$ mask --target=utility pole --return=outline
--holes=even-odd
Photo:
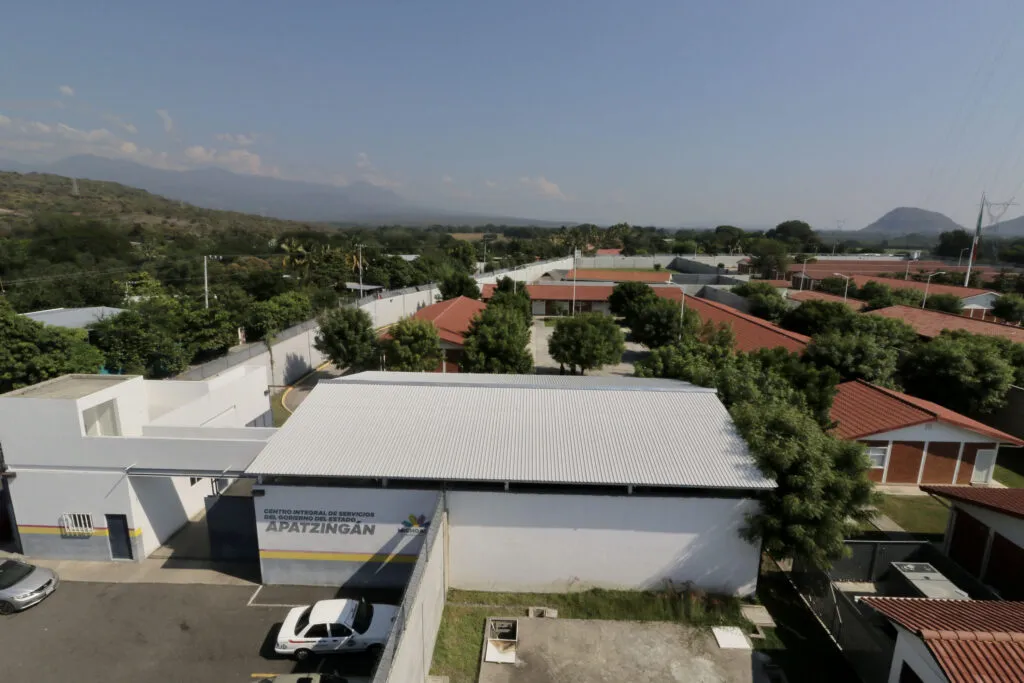
[[[681,343],[683,335],[683,331],[685,328],[685,316],[686,308],[685,285],[680,284],[681,296],[681,316],[679,338],[679,340]]]
[[[985,210],[986,200],[984,191],[982,194],[976,226],[975,234],[971,244],[964,282],[964,288],[969,285],[971,271],[975,256],[976,248],[981,234],[983,215]]]
[[[359,278],[359,297],[361,298],[363,295],[363,265],[362,252],[363,244],[356,244],[357,251]]]
[[[576,311],[576,301],[577,261],[579,250],[573,245],[573,279],[572,302],[572,309],[571,314],[574,318]]]
[[[208,309],[209,307],[209,294],[208,271],[208,256],[204,254],[203,259],[203,266],[204,288],[204,294],[205,308]]]

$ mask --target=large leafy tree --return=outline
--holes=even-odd
[[[766,238],[786,242],[798,247],[810,243],[818,241],[818,237],[810,225],[804,221],[800,220],[788,220],[781,223],[766,233]]]
[[[750,247],[751,271],[766,279],[784,279],[792,262],[788,254],[787,244],[773,239],[761,239],[754,242]]]
[[[920,346],[905,359],[900,368],[900,378],[909,393],[961,412],[990,412],[1002,406],[1015,376],[1014,368],[993,344],[970,335],[959,336],[943,334]]]
[[[641,282],[630,281],[617,284],[609,297],[609,304],[611,312],[615,315],[623,318],[627,327],[632,327],[635,322],[637,313],[646,306],[658,300],[658,296],[650,286]]]
[[[1019,324],[1024,323],[1024,297],[1017,294],[1006,294],[997,298],[994,303],[992,309],[992,313],[996,316],[1010,323]]]
[[[104,361],[103,355],[88,343],[84,332],[45,325],[18,314],[2,299],[0,299],[0,394],[5,392],[70,373],[94,373],[99,371]]]
[[[785,299],[774,286],[766,282],[751,281],[735,287],[732,292],[746,298],[750,306],[750,313],[777,324],[790,309]]]
[[[373,327],[372,320],[368,313],[357,307],[343,307],[328,311],[318,319],[319,328],[314,341],[315,348],[328,357],[337,368],[363,369],[377,367],[379,356],[378,339]]]
[[[519,310],[512,306],[490,305],[474,319],[465,337],[460,367],[464,372],[524,374],[533,372],[533,359],[529,348],[530,338],[530,328]],[[516,296],[506,293],[500,293],[506,296]]]
[[[958,314],[962,312],[963,308],[963,303],[962,299],[954,294],[930,294],[927,298],[925,304],[926,308],[954,314]]]
[[[847,329],[853,318],[857,315],[850,307],[843,303],[828,301],[811,300],[804,302],[784,315],[780,322],[783,328],[809,336],[813,336],[824,332]]]
[[[684,334],[693,335],[700,329],[701,324],[699,316],[691,309],[685,309],[685,318],[681,305],[671,300],[656,297],[653,301],[646,302],[644,306],[632,313],[631,339],[652,349],[668,345],[678,341]]]
[[[439,368],[443,358],[443,353],[437,328],[430,321],[408,317],[400,320],[392,325],[382,343],[385,367],[393,371],[432,372]]]
[[[488,308],[507,308],[516,312],[522,319],[524,324],[528,327],[532,322],[532,303],[528,293],[524,286],[519,286],[516,291],[496,289],[488,303]],[[505,280],[511,280],[508,278],[502,278]]]
[[[559,319],[549,342],[549,351],[552,357],[561,364],[569,367],[571,373],[575,375],[577,370],[584,374],[588,370],[620,362],[625,349],[624,335],[612,316],[600,313],[583,313],[575,316]]]
[[[806,361],[820,367],[834,368],[844,381],[859,379],[892,387],[899,359],[898,349],[886,345],[871,334],[835,331],[821,333],[812,338],[812,343],[804,350],[804,357]]]
[[[159,321],[135,309],[131,309],[117,315],[99,321],[91,326],[91,336],[93,343],[103,354],[105,367],[112,372],[130,374],[142,374],[151,378],[165,378],[179,373],[187,369],[191,353],[173,332],[170,321]]]
[[[869,466],[862,444],[837,439],[825,433],[809,414],[782,401],[764,402],[745,402],[734,406],[730,411],[738,429],[744,437],[760,471],[775,480],[777,487],[763,496],[758,511],[750,514],[743,534],[750,541],[761,541],[766,552],[776,558],[800,558],[824,569],[845,553],[844,540],[873,515],[872,485],[867,476]]]
[[[466,273],[457,271],[452,271],[443,278],[438,284],[440,300],[447,300],[463,296],[475,299],[480,299],[480,290],[475,279]]]

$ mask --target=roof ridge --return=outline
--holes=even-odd
[[[713,300],[695,296],[689,298],[698,300],[713,307],[740,318],[744,319],[761,327],[781,334],[795,341],[810,342],[811,338],[807,336],[788,330],[756,316],[746,313],[722,303]]]
[[[929,414],[936,420],[940,420],[941,418],[939,413],[931,409],[922,406],[906,398],[911,398],[924,401],[924,399],[918,399],[907,394],[883,387],[866,381],[861,378],[857,378],[854,382],[857,382],[882,393],[908,406]]]

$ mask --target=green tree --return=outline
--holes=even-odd
[[[472,273],[476,271],[477,255],[476,250],[472,244],[464,240],[454,240],[445,250],[449,258],[460,266],[465,273]]]
[[[861,300],[866,302],[867,308],[871,310],[888,307],[893,305],[897,302],[892,290],[889,286],[879,283],[873,281],[869,281],[856,290],[856,297]]]
[[[685,310],[685,324],[682,306],[671,300],[655,296],[654,300],[646,302],[642,307],[632,313],[631,340],[653,349],[677,342],[684,334],[693,335],[701,328],[700,316],[691,308]]]
[[[844,381],[859,379],[882,385],[892,386],[899,359],[898,351],[894,348],[886,346],[875,337],[869,334],[842,332],[824,332],[815,336],[804,352],[804,360],[819,367],[829,367],[835,369]]]
[[[632,328],[635,323],[637,314],[645,307],[657,301],[659,297],[651,287],[645,283],[631,281],[617,284],[609,297],[609,306],[612,313],[617,316],[623,318],[626,326]]]
[[[1004,294],[996,299],[992,308],[992,313],[996,316],[1010,323],[1019,324],[1024,323],[1024,297],[1017,294]]]
[[[533,358],[529,349],[530,337],[530,327],[523,318],[520,311],[511,306],[495,306],[491,303],[481,314],[474,318],[465,338],[460,366],[463,372],[525,374],[533,372]],[[502,291],[502,296],[515,296]]]
[[[314,341],[314,347],[326,356],[338,368],[347,368],[358,370],[373,368],[378,365],[379,353],[378,339],[373,327],[373,323],[369,314],[359,308],[353,306],[333,309],[323,314],[318,320],[319,328]]]
[[[496,289],[493,293],[491,298],[488,302],[488,308],[494,307],[497,308],[501,307],[508,308],[517,312],[521,317],[524,323],[528,328],[532,323],[532,303],[528,293],[524,286],[519,286],[516,292]]]
[[[746,441],[760,472],[776,481],[777,487],[766,493],[757,512],[749,514],[743,536],[753,542],[761,541],[764,551],[775,558],[801,558],[823,569],[845,554],[844,540],[872,517],[874,498],[867,474],[869,466],[862,444],[837,439],[825,433],[809,414],[779,400],[766,403],[747,402],[734,406],[730,411],[737,427]]]
[[[942,232],[939,236],[939,242],[934,251],[936,255],[959,260],[969,252],[963,251],[969,249],[973,242],[973,235],[962,229],[957,229],[952,231]]]
[[[443,358],[443,353],[437,328],[430,321],[408,317],[400,320],[392,325],[382,343],[385,366],[390,371],[433,372],[439,368]]]
[[[0,299],[0,394],[69,373],[97,373],[104,362],[103,355],[86,341],[84,331],[48,326],[15,313],[5,300]]]
[[[167,330],[178,339],[184,343],[189,352],[191,362],[200,363],[222,354],[238,343],[238,328],[231,314],[220,305],[216,305],[209,308],[199,308],[189,304],[181,313],[179,329]]]
[[[733,293],[746,298],[750,306],[751,314],[777,324],[790,309],[785,299],[779,292],[777,288],[771,284],[766,282],[750,281],[733,288]]]
[[[963,303],[962,299],[954,294],[931,294],[927,297],[926,304],[926,308],[954,314],[958,314],[962,312],[963,308]]]
[[[463,272],[453,271],[444,277],[438,284],[439,292],[439,300],[447,300],[463,296],[474,299],[480,299],[480,290],[475,279],[469,275]]]
[[[620,362],[625,349],[624,335],[612,316],[600,313],[583,313],[571,317],[559,319],[549,342],[549,351],[553,359],[568,367],[573,375],[579,369],[583,375],[588,370]]]
[[[827,331],[847,329],[853,319],[857,314],[846,304],[838,302],[814,300],[809,300],[790,310],[785,314],[780,322],[781,326],[792,331],[809,336],[813,336]]]
[[[910,394],[935,402],[960,412],[990,412],[1002,406],[1015,375],[1013,366],[992,344],[974,339],[973,335],[959,336],[943,334],[920,346],[905,359],[900,368],[900,379]]]
[[[779,224],[773,229],[768,231],[764,236],[768,239],[777,240],[801,247],[807,244],[819,241],[817,235],[808,223],[800,220],[788,220]]]
[[[186,369],[193,354],[179,338],[168,330],[173,328],[169,320],[160,321],[152,315],[148,316],[137,309],[129,309],[115,316],[103,319],[90,326],[92,343],[103,353],[105,367],[111,372],[130,374],[142,374],[150,378],[165,378],[178,374]]]
[[[751,271],[764,279],[785,279],[789,268],[792,262],[789,256],[786,244],[772,239],[759,239],[750,246]]]

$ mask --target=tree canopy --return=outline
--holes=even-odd
[[[695,334],[701,328],[701,322],[697,313],[692,309],[685,309],[685,319],[681,303],[655,296],[654,300],[646,300],[637,308],[631,312],[631,340],[652,349],[662,347],[678,341],[682,336]]]
[[[843,381],[859,379],[887,386],[893,386],[899,358],[898,349],[886,345],[874,335],[862,333],[834,331],[820,333],[812,338],[812,343],[804,350],[804,360],[819,367],[832,368],[837,371]]]
[[[996,316],[1010,323],[1019,324],[1024,323],[1024,297],[1017,294],[1004,294],[996,299],[992,308],[992,313]]]
[[[439,368],[443,357],[443,353],[437,328],[428,320],[407,317],[400,320],[390,327],[381,344],[385,367],[390,371],[433,372]]]
[[[530,327],[515,306],[496,305],[492,303],[472,321],[470,328],[465,335],[460,367],[463,372],[525,374],[533,371],[533,357],[529,348],[530,338]],[[511,297],[517,296],[506,292],[501,292],[502,296]]]
[[[356,370],[378,367],[380,352],[377,335],[374,330],[372,320],[368,313],[359,308],[352,306],[333,309],[321,315],[318,320],[319,328],[314,341],[314,347],[326,356],[337,368],[348,368]]]
[[[630,281],[616,284],[609,298],[609,306],[612,313],[617,316],[623,318],[627,327],[633,327],[638,312],[646,306],[658,300],[658,296],[650,286],[643,282]]]
[[[909,393],[940,404],[960,412],[990,412],[1004,405],[1006,395],[1015,377],[1014,368],[993,343],[975,336],[942,334],[919,346],[915,353],[910,354],[900,367],[900,378]]]
[[[789,256],[786,244],[772,239],[759,239],[752,244],[749,250],[751,261],[751,272],[758,274],[762,279],[784,279],[792,261]]]
[[[471,276],[464,272],[453,271],[444,277],[438,284],[440,296],[440,300],[447,300],[463,296],[474,299],[480,299],[480,289],[475,279]]]
[[[572,374],[581,373],[607,365],[619,363],[625,350],[624,335],[612,316],[601,313],[582,313],[571,317],[559,318],[549,342],[549,351],[553,359],[563,365],[568,366]]]
[[[744,283],[733,288],[733,293],[746,298],[750,306],[750,313],[777,324],[790,309],[785,299],[773,284],[766,282],[760,282],[755,280]]]
[[[847,304],[831,301],[809,300],[790,310],[780,320],[781,327],[808,336],[812,336],[825,332],[836,330],[847,329],[857,314]]]

